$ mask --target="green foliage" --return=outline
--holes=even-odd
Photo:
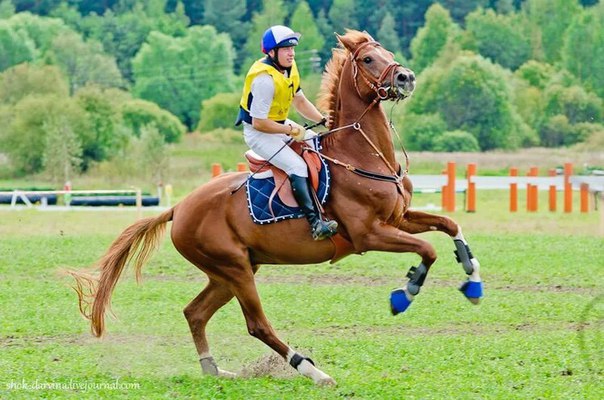
[[[539,133],[541,140],[541,144],[547,147],[555,147],[563,145],[573,144],[577,141],[575,135],[576,131],[570,123],[567,117],[563,115],[554,115],[545,122],[539,131]]]
[[[178,142],[186,130],[185,126],[179,121],[177,117],[172,114],[168,111],[162,109],[154,103],[143,100],[132,100],[125,102],[122,106],[122,116],[125,126],[131,129],[136,136],[140,136],[144,127],[148,125],[154,125],[164,137],[167,143],[171,143]]]
[[[213,97],[202,102],[202,107],[201,116],[197,131],[206,132],[219,128],[232,128],[239,109],[239,103],[241,95],[237,93],[219,93]]]
[[[378,39],[383,46],[387,49],[395,53],[400,51],[401,47],[400,41],[397,33],[395,29],[396,28],[395,21],[391,13],[386,13],[381,23],[380,29],[378,30],[377,35]]]
[[[68,84],[62,75],[58,67],[48,65],[46,66],[37,66],[25,63],[8,69],[0,74],[0,104],[14,105],[26,96],[35,94],[40,95],[55,95],[58,97],[65,97],[69,96]]]
[[[129,95],[116,89],[104,89],[94,86],[86,86],[76,92],[74,98],[85,114],[88,119],[90,128],[86,135],[85,146],[83,150],[87,162],[84,166],[84,170],[88,168],[88,161],[101,161],[112,157],[126,146],[130,133],[126,131],[122,125],[121,115],[120,111],[121,105],[129,100]]]
[[[246,43],[244,47],[245,51],[245,61],[242,66],[241,71],[245,73],[253,63],[256,60],[262,56],[261,47],[261,41],[263,33],[270,27],[274,25],[284,25],[286,14],[284,5],[282,0],[262,0],[262,11],[258,12],[254,12],[251,21],[251,27],[249,31]]]
[[[573,86],[567,87],[557,84],[553,84],[547,88],[544,93],[545,99],[545,115],[552,116],[559,114],[566,116],[569,123],[574,124],[581,122],[601,122],[603,115],[603,110],[604,102],[596,95],[588,92],[583,88],[579,86]]]
[[[12,66],[28,61],[34,60],[36,55],[35,46],[32,40],[27,36],[26,32],[13,30],[10,24],[4,20],[0,20],[0,72],[1,72]]]
[[[16,14],[7,21],[15,31],[22,32],[34,42],[35,47],[38,52],[38,56],[43,56],[51,46],[55,38],[69,31],[69,27],[60,19],[56,18],[43,17],[26,12],[22,12]]]
[[[549,64],[539,62],[534,60],[530,60],[515,71],[515,75],[522,79],[526,80],[530,85],[540,89],[544,89],[552,78],[554,74],[555,70],[553,66]]]
[[[577,16],[570,25],[564,39],[564,44],[561,51],[562,57],[562,64],[583,82],[587,88],[592,90],[604,99],[604,86],[602,77],[604,68],[604,53],[601,48],[604,48],[604,2],[600,1],[598,4],[584,11]]]
[[[204,24],[215,26],[218,31],[229,34],[236,50],[242,49],[247,38],[249,26],[249,22],[244,21],[246,10],[246,0],[205,0]]]
[[[543,54],[545,61],[552,64],[560,60],[561,50],[563,46],[565,33],[575,16],[581,12],[581,8],[577,0],[527,0],[523,5],[523,9],[529,20],[534,26],[536,30],[534,34],[537,39],[533,44],[534,48],[534,54]]]
[[[233,90],[233,51],[230,38],[225,34],[219,34],[212,26],[190,27],[185,37],[177,38],[154,32],[149,35],[148,39],[132,62],[136,82],[133,91],[138,97],[154,102],[175,115],[192,130],[199,122],[199,109],[201,101],[210,98],[219,92],[229,92]],[[172,140],[167,138],[168,143]]]
[[[511,102],[512,98],[509,83],[513,78],[501,68],[479,56],[470,54],[458,57],[446,69],[432,68],[419,77],[419,82],[431,82],[427,86],[419,86],[409,107],[410,111],[418,114],[425,113],[439,113],[447,124],[447,130],[462,130],[472,133],[477,139],[481,149],[486,150],[497,148],[515,148],[533,143],[534,139],[532,132],[523,122]]]
[[[406,113],[397,125],[403,128],[401,132],[403,136],[403,141],[406,148],[417,151],[432,151],[435,142],[447,129],[446,123],[438,113],[426,113],[422,114]]]
[[[470,34],[478,52],[483,56],[507,68],[514,70],[527,61],[531,55],[531,48],[530,43],[527,39],[530,33],[526,20],[523,16],[515,14],[500,15],[490,9],[488,10],[477,10],[469,14],[466,19],[466,31]]]
[[[480,149],[478,142],[472,134],[468,132],[460,130],[446,132],[434,140],[434,145],[433,150],[437,152],[478,152]]]
[[[134,138],[135,157],[137,161],[138,166],[137,170],[141,172],[156,185],[165,182],[170,161],[169,152],[163,136],[154,125],[146,125],[141,128],[141,133],[140,138]]]
[[[79,139],[73,130],[68,120],[62,115],[57,115],[49,118],[44,122],[42,127],[46,134],[45,148],[43,154],[43,164],[45,171],[55,183],[62,183],[71,180],[75,172],[79,172],[82,159],[82,150]]]
[[[80,88],[88,84],[95,84],[105,87],[121,87],[124,83],[114,58],[105,54],[100,43],[90,40],[86,42],[82,39],[81,35],[74,32],[67,32],[57,37],[53,42],[49,52],[48,58],[51,59],[53,64],[59,66],[70,80],[71,93]]]
[[[297,32],[301,32],[302,34],[299,44],[296,48],[296,59],[298,68],[303,76],[313,70],[320,70],[320,65],[316,65],[314,58],[323,47],[325,43],[325,40],[315,23],[315,19],[307,3],[304,0],[299,3],[291,17],[290,28]]]
[[[15,14],[15,7],[11,0],[1,0],[0,3],[0,19],[7,19],[11,17]]]
[[[412,67],[417,74],[435,61],[447,42],[455,31],[455,27],[448,11],[437,2],[426,11],[425,23],[424,27],[420,28],[411,42]]]
[[[358,25],[354,14],[355,4],[355,0],[333,0],[333,2],[328,13],[329,20],[331,21],[334,31],[339,34],[344,34],[346,29],[351,29]]]
[[[44,165],[44,155],[47,144],[47,126],[55,127],[59,126],[61,133],[69,130],[76,134],[79,143],[83,145],[83,140],[90,128],[89,123],[85,115],[72,98],[49,95],[41,96],[31,95],[24,98],[14,106],[14,118],[6,134],[6,151],[17,174],[41,172]]]

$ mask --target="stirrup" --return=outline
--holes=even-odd
[[[332,220],[328,221],[319,220],[313,224],[312,229],[312,236],[315,241],[323,240],[332,236],[337,233],[338,222]]]

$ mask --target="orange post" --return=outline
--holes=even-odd
[[[510,212],[517,212],[518,210],[518,184],[514,182],[515,183],[510,183],[510,207],[509,205]],[[515,167],[511,167],[510,170],[510,176],[513,177],[517,177],[518,175],[518,169]]]
[[[527,211],[532,212],[536,212],[538,208],[537,198],[538,190],[537,185],[531,184],[527,184]],[[538,176],[538,167],[531,167],[527,176]]]
[[[447,182],[448,180],[447,189],[447,193],[448,191],[447,198],[448,202],[446,211],[453,212],[455,211],[455,162],[447,162]]]
[[[467,167],[467,177],[468,181],[467,198],[467,203],[466,212],[476,212],[476,185],[473,181],[473,177],[475,177],[477,172],[477,167],[476,163],[469,163]]]
[[[581,183],[580,188],[580,212],[585,213],[589,212],[589,185],[586,183]]]
[[[239,162],[237,165],[237,171],[242,172],[248,171],[247,164],[242,162]]]
[[[446,184],[441,187],[441,209],[445,212],[448,208],[448,185]],[[445,175],[447,174],[446,170],[442,170],[440,174]]]
[[[213,163],[211,168],[212,172],[212,177],[215,177],[221,174],[222,173],[222,169],[220,164],[218,163]]]
[[[549,188],[549,211],[554,212],[556,211],[557,205],[557,196],[556,185],[550,185]],[[551,178],[556,176],[556,170],[554,169],[550,169],[548,174]]]
[[[570,177],[573,172],[573,168],[572,163],[565,163],[564,166],[564,213],[568,213],[572,212],[572,185],[570,182]]]

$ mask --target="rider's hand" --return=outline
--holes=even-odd
[[[331,129],[332,123],[333,125],[333,120],[332,116],[328,114],[329,115],[324,115],[324,120],[326,121],[322,124],[328,129]]]
[[[304,140],[306,132],[306,129],[300,125],[292,121],[287,124],[290,126],[290,131],[286,133],[296,141],[300,142]]]

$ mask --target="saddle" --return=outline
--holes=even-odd
[[[249,213],[253,221],[258,224],[274,223],[286,219],[300,218],[305,217],[293,196],[290,180],[285,172],[269,163],[250,149],[245,154],[252,175],[246,184]],[[328,165],[317,153],[304,149],[302,144],[295,142],[291,146],[305,161],[308,167],[310,183],[314,191],[315,199],[318,205],[324,204],[327,200],[330,188],[330,174]],[[329,239],[335,244],[335,249],[331,264],[348,255],[356,252],[352,244],[339,233]],[[315,148],[320,148],[320,142],[318,138],[316,144]]]
[[[276,195],[287,207],[298,207],[298,204],[294,198],[291,185],[287,174],[282,170],[271,164],[251,150],[248,150],[245,154],[249,168],[255,179],[265,179],[273,176],[275,187],[269,198],[269,205]],[[319,175],[323,166],[321,159],[317,153],[303,149],[302,143],[294,142],[289,146],[297,153],[302,156],[308,167],[310,183],[316,194],[319,190]]]

